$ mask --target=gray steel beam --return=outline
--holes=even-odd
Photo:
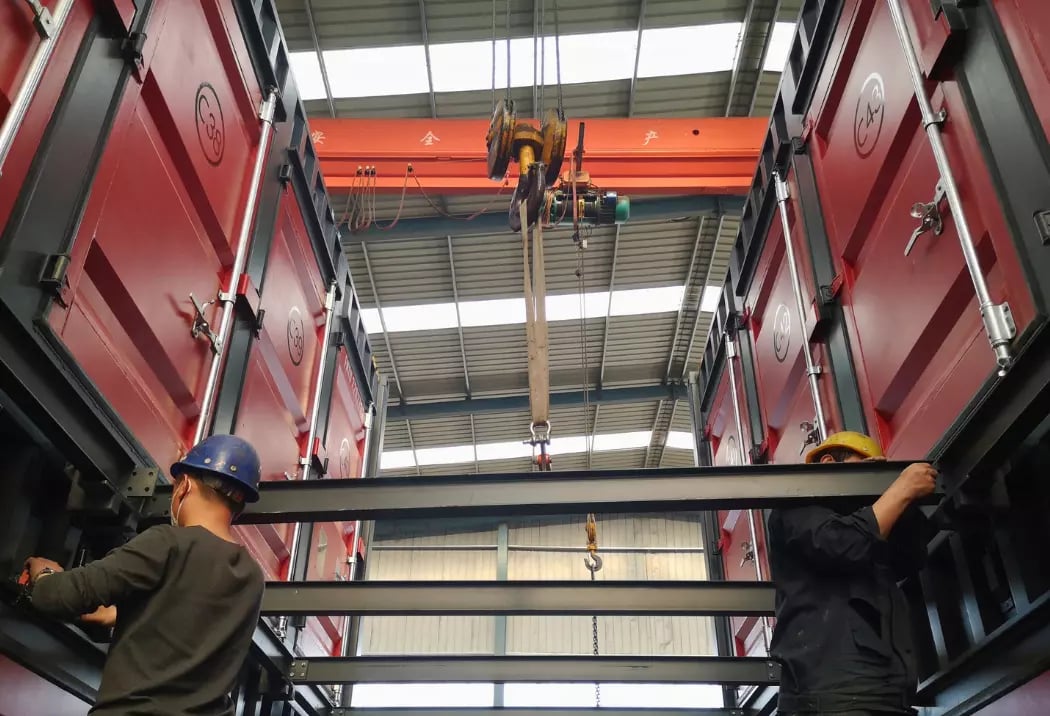
[[[322,80],[329,109],[330,115],[333,118],[337,117],[337,112],[335,106],[325,59],[317,31],[313,13],[312,0],[304,0],[304,9],[311,38],[318,61]]]
[[[810,504],[823,501],[873,502],[888,488],[908,463],[867,462],[863,463],[778,465],[477,475],[382,478],[363,480],[271,481],[261,483],[259,501],[249,506],[239,521],[244,524],[365,520],[554,515],[588,513],[661,513],[738,508],[751,509]],[[171,486],[158,486],[155,495],[144,509],[144,522],[167,521]],[[925,502],[937,502],[938,494]]]
[[[528,394],[494,398],[470,398],[462,400],[391,405],[387,417],[392,420],[415,420],[468,414],[473,415],[488,413],[528,410],[529,405]],[[622,388],[594,388],[589,391],[587,397],[590,403],[634,403],[658,400],[677,400],[686,398],[685,386],[678,384],[664,384],[649,386]],[[555,392],[550,395],[551,408],[583,405],[585,396],[583,391]]]
[[[268,582],[260,611],[263,615],[298,616],[346,616],[481,615],[518,616],[541,615],[733,616],[772,615],[774,610],[774,591],[771,584],[755,582],[653,581],[611,581],[593,582],[567,581],[460,581]]]
[[[406,709],[337,709],[329,713],[329,716],[754,716],[752,712],[741,709],[612,709],[608,708],[558,709],[542,707],[532,709],[526,708],[482,708],[476,707],[454,708]]]
[[[401,683],[586,683],[663,683],[770,684],[779,682],[780,666],[772,660],[756,658],[708,657],[617,657],[568,656],[513,657],[470,656],[320,658],[301,659],[293,662],[289,674],[294,684]]]
[[[465,221],[466,216],[431,216],[415,218],[402,218],[396,226],[380,228],[376,225],[361,231],[354,231],[345,223],[341,223],[340,230],[344,247],[359,243],[384,242],[422,238],[441,239],[451,234],[455,238],[478,235],[501,234],[512,236],[505,212],[493,210],[481,214],[469,221]],[[630,214],[631,223],[663,221],[693,216],[713,214],[726,214],[739,215],[743,206],[743,196],[726,195],[694,195],[665,198],[640,197],[631,201]]]
[[[434,88],[430,49],[428,24],[426,11],[425,0],[419,0],[418,6],[419,10],[422,43],[424,48],[429,91],[429,99],[432,117],[437,118],[436,96]]]
[[[636,98],[636,90],[638,82],[638,72],[640,60],[641,48],[641,42],[647,6],[647,0],[639,0],[639,7],[636,40],[636,51],[633,72],[630,85],[627,110],[627,117],[633,117]]]

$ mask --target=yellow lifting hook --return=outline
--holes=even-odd
[[[592,579],[594,574],[602,569],[603,563],[602,559],[597,553],[598,549],[597,538],[597,529],[595,519],[593,513],[589,513],[587,517],[586,525],[587,543],[587,549],[589,553],[589,557],[584,558],[585,565],[592,574]]]

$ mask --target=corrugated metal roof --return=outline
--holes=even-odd
[[[710,314],[697,312],[705,285],[722,285],[739,221],[729,216],[654,223],[629,223],[620,229],[603,228],[593,231],[584,259],[587,292],[687,284],[682,307],[677,314],[613,317],[596,316],[587,320],[585,355],[578,321],[551,323],[551,384],[555,389],[579,390],[586,356],[590,385],[652,385],[681,380],[698,367],[710,324]],[[522,294],[521,246],[518,236],[506,233],[452,237],[452,258],[447,237],[401,241],[370,241],[366,251],[351,239],[346,246],[352,274],[363,306],[403,306],[516,297]],[[633,91],[629,80],[570,85],[562,88],[569,117],[637,117],[722,116],[730,105],[735,113],[753,105],[752,116],[768,116],[781,74],[756,70],[775,6],[779,22],[796,20],[802,0],[755,0],[755,23],[739,37],[743,55],[732,99],[733,72],[637,79]],[[464,329],[453,329],[371,336],[380,371],[401,388],[408,403],[460,399],[471,396],[525,395],[527,386],[524,327],[515,325]],[[585,433],[596,425],[599,434],[652,429],[650,448],[593,454],[592,468],[692,465],[691,451],[663,447],[668,431],[691,431],[688,406],[667,401],[649,401],[637,404],[563,408],[552,413],[555,436]],[[380,5],[330,0],[310,0],[322,49],[420,44],[423,37],[419,0],[396,0]],[[386,450],[419,448],[525,439],[529,420],[527,411],[469,416],[387,423]],[[429,117],[433,103],[437,117],[487,117],[491,115],[491,90],[334,100],[337,117]],[[428,37],[431,43],[492,39],[492,4],[487,0],[425,0]],[[749,0],[646,0],[643,28],[744,21]],[[562,34],[639,29],[640,0],[562,2],[559,17]],[[483,208],[504,215],[507,196],[430,197],[430,202],[410,186],[400,216],[406,218],[470,214]],[[577,253],[565,230],[548,230],[546,235],[548,291],[553,294],[577,293]],[[278,0],[282,23],[292,50],[314,50],[302,1]],[[536,2],[511,0],[512,37],[533,37]],[[397,216],[401,195],[376,196],[375,219],[386,224]],[[530,470],[527,457],[481,463],[484,472]],[[534,115],[532,87],[512,90],[521,117]],[[473,461],[460,465],[424,466],[422,475],[476,471]],[[559,456],[556,469],[584,469],[589,465],[586,454]],[[307,102],[309,113],[328,117],[327,101]],[[497,3],[497,35],[504,37],[503,2]],[[546,30],[553,32],[553,3],[546,3]],[[544,106],[553,105],[556,89],[548,86]],[[414,466],[386,474],[417,474]],[[605,355],[605,377],[600,376],[603,351]],[[333,197],[340,210],[345,198]],[[394,401],[402,395],[394,384]]]
[[[415,44],[422,43],[422,19],[419,0],[390,0],[381,4],[335,0],[310,0],[318,38],[323,50]],[[432,43],[491,40],[493,33],[493,2],[489,0],[426,0],[424,4],[429,38]],[[639,26],[639,0],[605,2],[601,0],[577,0],[559,3],[559,23],[562,34],[590,33],[635,30]],[[647,0],[643,24],[646,28],[740,21],[746,10],[747,0]],[[303,0],[278,0],[277,5],[286,37],[293,52],[314,49]],[[538,3],[528,0],[510,0],[510,37],[532,37],[536,28]],[[497,37],[506,37],[506,4],[501,1],[495,3]],[[554,32],[554,2],[547,1],[545,15],[546,34]]]

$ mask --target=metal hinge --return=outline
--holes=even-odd
[[[1036,225],[1043,243],[1045,245],[1050,244],[1050,210],[1045,210],[1036,213],[1035,218]]]
[[[146,33],[139,31],[135,31],[130,33],[123,41],[121,45],[121,52],[126,62],[138,68],[142,66],[144,57],[143,53],[147,37]]]
[[[64,308],[68,307],[67,297],[69,286],[67,275],[70,264],[70,254],[52,254],[46,257],[39,280],[39,284],[52,295],[56,302]]]
[[[38,0],[27,0],[27,1],[34,13],[33,24],[39,36],[43,39],[50,39],[54,33],[54,20],[48,8],[43,6]]]

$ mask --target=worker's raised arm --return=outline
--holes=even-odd
[[[171,527],[153,527],[123,546],[112,551],[104,558],[77,569],[42,576],[36,580],[32,590],[32,604],[41,612],[60,618],[73,618],[93,612],[101,606],[118,605],[131,594],[153,590],[163,579],[171,552],[175,545]]]
[[[829,508],[815,506],[773,511],[770,517],[769,528],[772,543],[797,552],[818,569],[843,572],[854,572],[868,568],[872,561],[876,547],[881,541],[878,523],[871,507],[865,507],[851,514],[842,515]]]

